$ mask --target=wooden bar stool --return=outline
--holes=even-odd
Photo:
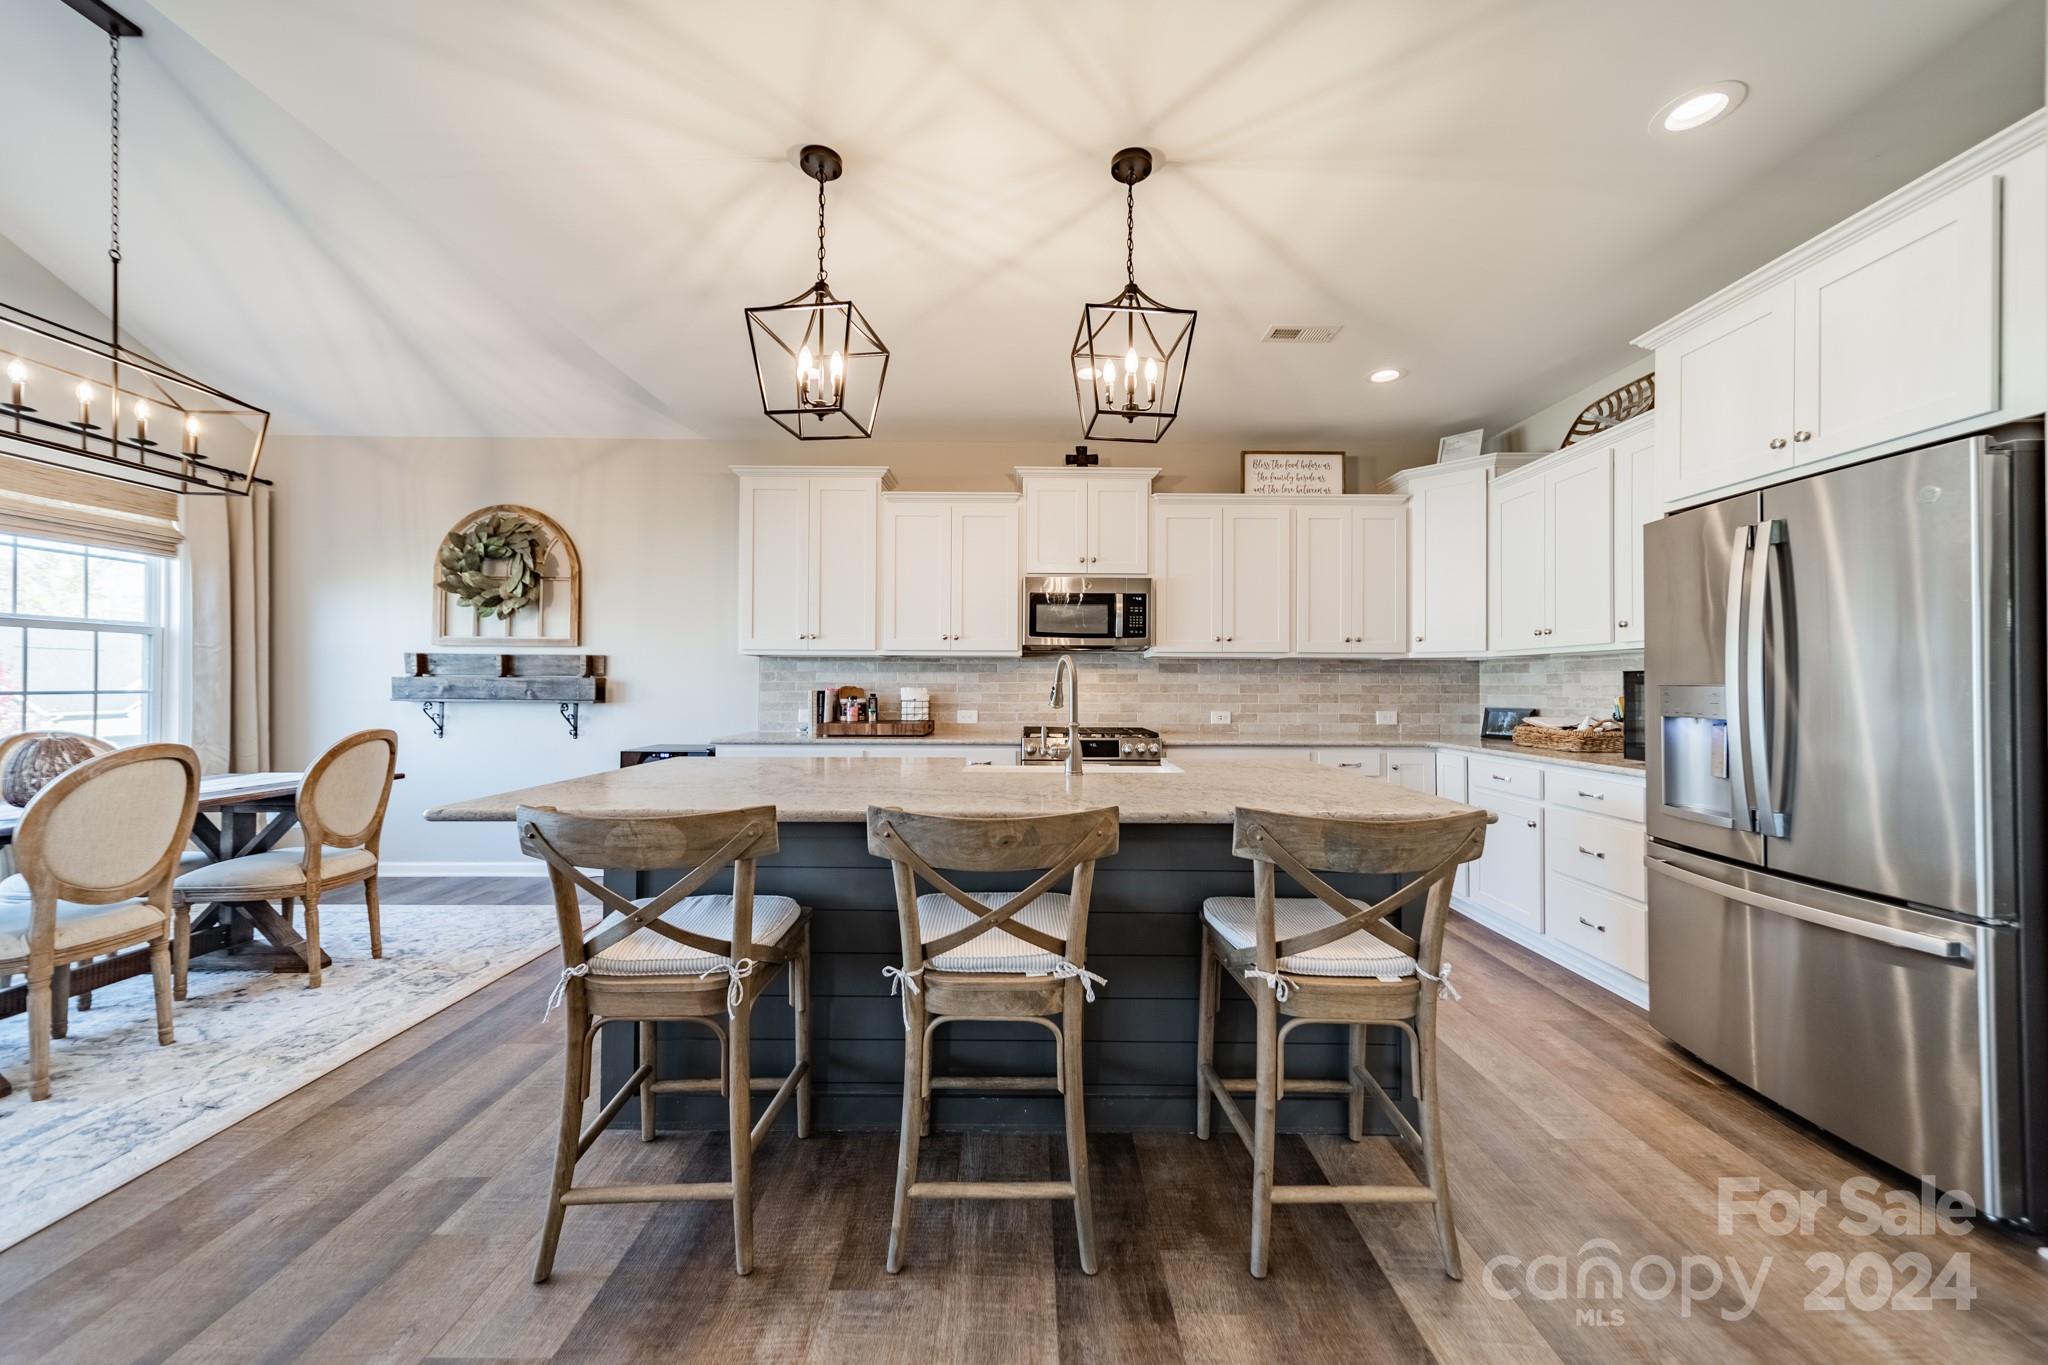
[[[1252,1155],[1254,1169],[1250,1271],[1257,1278],[1268,1272],[1273,1204],[1397,1202],[1433,1203],[1445,1273],[1462,1278],[1444,1155],[1435,1063],[1437,995],[1449,986],[1441,952],[1452,880],[1459,864],[1478,858],[1492,814],[1482,811],[1415,819],[1357,821],[1296,816],[1241,808],[1234,812],[1233,852],[1253,862],[1254,897],[1218,897],[1205,900],[1197,1047],[1197,1137],[1209,1138],[1212,1103],[1217,1103]],[[1365,1096],[1377,1101],[1426,1166],[1426,1185],[1274,1185],[1275,1121],[1278,1102],[1287,1093],[1343,1093],[1349,1097],[1349,1137],[1362,1140]],[[1257,1008],[1256,1079],[1222,1078],[1213,1067],[1219,969],[1249,993]],[[1349,1024],[1347,1079],[1286,1081],[1283,1048],[1292,1029],[1313,1021]],[[1391,1024],[1409,1035],[1421,1131],[1407,1119],[1366,1067],[1365,1035],[1371,1024]],[[1342,896],[1314,871],[1413,877],[1397,891],[1370,906]],[[1426,896],[1420,938],[1411,938],[1387,921],[1392,912]],[[1284,871],[1314,898],[1276,900],[1278,871]],[[1254,1094],[1254,1115],[1248,1123],[1232,1095]]]
[[[1084,1116],[1082,1042],[1083,1006],[1103,980],[1085,969],[1086,926],[1096,860],[1117,852],[1120,816],[1115,808],[1017,819],[944,818],[873,806],[867,811],[868,851],[892,862],[904,963],[884,971],[903,992],[906,1041],[899,1161],[886,1266],[892,1275],[901,1269],[912,1199],[1073,1199],[1081,1268],[1095,1274],[1096,1258]],[[919,1146],[933,1089],[1053,1091],[1063,1095],[1069,1179],[1064,1181],[920,1181],[917,1177]],[[1057,1047],[1053,1078],[932,1076],[931,1035],[941,1024],[968,1020],[1032,1022],[1049,1029]],[[960,872],[1008,872],[1047,869],[1021,892],[965,892],[941,874],[938,866]],[[1071,873],[1071,893],[1050,891]],[[920,876],[936,893],[918,895]]]
[[[536,1284],[548,1280],[567,1206],[651,1201],[730,1200],[733,1206],[736,1272],[746,1276],[753,1266],[751,1172],[753,1153],[794,1095],[798,1137],[810,1135],[809,911],[787,897],[754,895],[756,859],[779,849],[776,811],[772,806],[680,817],[585,818],[542,807],[522,807],[515,813],[523,852],[548,864],[562,940],[563,970],[549,1008],[565,1007],[567,1058],[554,1178],[533,1277]],[[718,1093],[727,1097],[731,1179],[713,1182],[574,1186],[574,1166],[597,1137],[636,1092],[640,1102],[642,1141],[653,1140],[655,1099],[667,1093]],[[750,1024],[754,1005],[784,967],[794,1016],[794,1064],[786,1077],[754,1078],[750,1066]],[[586,1128],[580,1122],[592,1072],[591,1042],[603,1022],[639,1020],[639,1065]],[[654,1021],[685,1021],[706,1026],[721,1044],[720,1076],[663,1080],[655,1076]],[[645,872],[691,865],[695,866],[661,894],[636,903],[604,887],[578,869],[585,865]],[[578,888],[597,898],[608,918],[586,936]],[[692,894],[729,866],[734,870],[731,896]],[[751,1115],[754,1091],[773,1092],[758,1120]]]

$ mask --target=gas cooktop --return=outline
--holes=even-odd
[[[1163,746],[1156,731],[1139,727],[1084,725],[1077,728],[1082,760],[1092,763],[1114,763],[1155,766],[1163,762]],[[1068,734],[1066,725],[1025,726],[1019,748],[1019,764],[1041,764],[1064,763],[1068,752]]]

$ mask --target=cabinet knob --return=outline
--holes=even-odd
[[[1793,439],[1796,442],[1805,442],[1812,439],[1813,433],[1806,430],[1800,430],[1794,432]]]
[[[1528,820],[1526,823],[1527,827],[1533,829],[1537,828],[1537,821],[1533,820]]]
[[[1218,634],[1217,636],[1213,637],[1215,642],[1221,643],[1223,638]]]
[[[1618,628],[1627,628],[1629,625],[1629,621],[1625,620],[1621,620],[1617,622]]]
[[[1773,437],[1769,443],[1769,448],[1775,450],[1786,448],[1787,443],[1784,437]]]
[[[1417,635],[1413,639],[1418,643],[1423,642],[1425,636]]]

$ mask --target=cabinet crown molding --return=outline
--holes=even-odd
[[[1220,492],[1195,493],[1153,494],[1153,502],[1177,505],[1219,505],[1312,508],[1320,506],[1360,506],[1404,504],[1407,499],[1406,494],[1389,492],[1286,496]]]
[[[883,495],[885,501],[893,504],[914,503],[975,503],[1017,505],[1022,501],[1019,493],[983,491],[955,492],[924,490],[889,491]]]
[[[1476,470],[1487,471],[1499,476],[1542,458],[1549,452],[1530,453],[1492,453],[1466,457],[1442,463],[1416,466],[1395,472],[1379,485],[1384,493],[1406,495],[1413,483],[1461,474]]]
[[[1103,466],[1062,466],[1013,466],[1013,474],[1020,482],[1026,479],[1098,478],[1113,477],[1142,478],[1149,482],[1162,473],[1162,468],[1155,467]]]
[[[1632,345],[1652,351],[1697,325],[1737,305],[1835,251],[1878,230],[1915,209],[1969,181],[1990,173],[2048,142],[2048,108],[2029,115],[1794,248],[1681,313],[1635,338]]]
[[[740,478],[781,477],[863,477],[877,479],[884,489],[893,488],[895,481],[893,473],[886,466],[778,465],[729,465],[729,471]]]

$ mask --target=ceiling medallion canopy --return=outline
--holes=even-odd
[[[871,438],[890,354],[856,305],[830,291],[826,267],[825,185],[843,174],[842,158],[831,148],[813,144],[801,149],[799,167],[818,182],[817,275],[812,285],[784,303],[745,309],[750,349],[764,414],[800,440]]]
[[[1173,308],[1160,303],[1137,286],[1134,276],[1134,186],[1152,173],[1152,157],[1147,149],[1134,147],[1120,150],[1111,161],[1111,176],[1126,188],[1126,284],[1121,292],[1105,302],[1085,304],[1070,356],[1082,429],[1088,440],[1158,442],[1176,418],[1197,316],[1195,310]]]
[[[0,300],[0,452],[154,488],[198,494],[247,494],[255,482],[270,414],[203,382],[123,346],[120,322],[120,42],[125,37],[141,37],[141,28],[104,5],[72,6],[108,33],[110,48],[110,332],[103,338]]]

